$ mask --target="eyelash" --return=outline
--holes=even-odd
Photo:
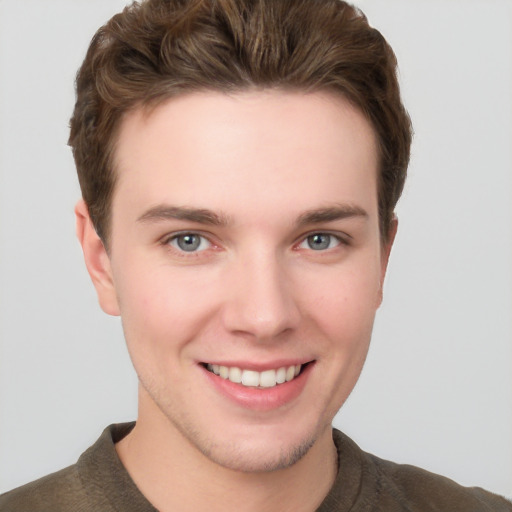
[[[192,257],[190,256],[197,255],[203,252],[207,249],[215,245],[208,237],[198,232],[190,231],[175,233],[171,235],[164,238],[161,243],[168,248],[172,249],[173,251],[181,256]],[[173,246],[173,242],[178,243],[179,239],[186,237],[197,237],[200,239],[198,244],[203,245],[205,241],[208,245],[208,247],[197,250],[187,251],[180,247]]]
[[[218,246],[207,236],[199,232],[191,231],[184,231],[167,236],[161,240],[161,244],[171,250],[175,253],[183,257],[196,257],[210,248]],[[298,243],[294,244],[294,249],[300,250],[302,245],[306,243],[316,236],[323,236],[330,237],[329,244],[334,240],[337,244],[333,247],[329,247],[322,249],[316,250],[309,246],[308,251],[320,253],[327,252],[335,249],[340,246],[350,246],[350,241],[348,235],[343,236],[339,234],[335,234],[327,231],[315,231],[306,234],[301,237]],[[176,247],[173,242],[177,243],[181,237],[200,237],[199,247],[206,242],[208,246],[199,250],[187,251],[180,247]]]
[[[298,246],[300,249],[303,244],[308,244],[308,249],[315,252],[325,252],[340,246],[343,245],[349,245],[348,240],[338,234],[327,232],[313,232],[308,234],[302,238]],[[310,244],[310,241],[315,237],[329,237],[328,246],[324,248],[315,250]],[[332,241],[335,241],[336,245],[334,247],[330,247]]]

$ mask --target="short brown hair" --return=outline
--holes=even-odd
[[[329,90],[338,92],[359,108],[370,121],[377,135],[380,149],[380,166],[378,183],[380,235],[386,240],[395,205],[402,192],[409,159],[412,130],[409,117],[401,102],[396,70],[396,57],[380,32],[370,26],[360,10],[340,0],[146,0],[131,4],[100,28],[93,38],[76,80],[77,99],[72,119],[69,143],[72,147],[83,197],[98,235],[108,245],[110,226],[110,210],[115,183],[114,154],[117,133],[124,114],[137,107],[155,105],[171,97],[191,91],[213,90],[234,92],[251,88],[275,88],[306,91]]]

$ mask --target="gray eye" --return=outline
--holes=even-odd
[[[310,249],[315,250],[323,250],[327,249],[331,247],[332,239],[334,238],[332,235],[320,233],[316,233],[307,237],[307,244]]]
[[[180,235],[173,239],[174,244],[183,251],[188,252],[193,252],[198,250],[201,246],[203,242],[203,238],[199,235],[195,234],[184,234]]]

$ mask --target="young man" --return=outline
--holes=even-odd
[[[359,12],[340,1],[175,1],[151,0],[128,8],[97,32],[77,80],[77,102],[71,125],[71,140],[84,198],[76,207],[78,237],[103,311],[122,318],[128,349],[140,381],[138,423],[111,426],[74,466],[2,496],[0,510],[140,510],[274,510],[278,511],[411,510],[512,510],[511,503],[479,489],[468,489],[417,468],[396,465],[366,454],[330,424],[356,383],[368,349],[374,316],[381,300],[384,275],[397,225],[393,212],[404,183],[412,129],[400,99],[392,50]]]

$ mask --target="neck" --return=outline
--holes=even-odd
[[[212,512],[260,512],[264,510],[278,510],[282,512],[312,512],[318,507],[328,492],[336,477],[337,457],[330,426],[324,430],[304,457],[294,464],[284,469],[256,473],[236,471],[219,465],[205,456],[194,446],[163,416],[155,421],[154,415],[148,415],[139,409],[139,418],[133,431],[116,445],[120,459],[137,486],[148,500],[161,512],[174,511],[194,511],[206,509]]]

